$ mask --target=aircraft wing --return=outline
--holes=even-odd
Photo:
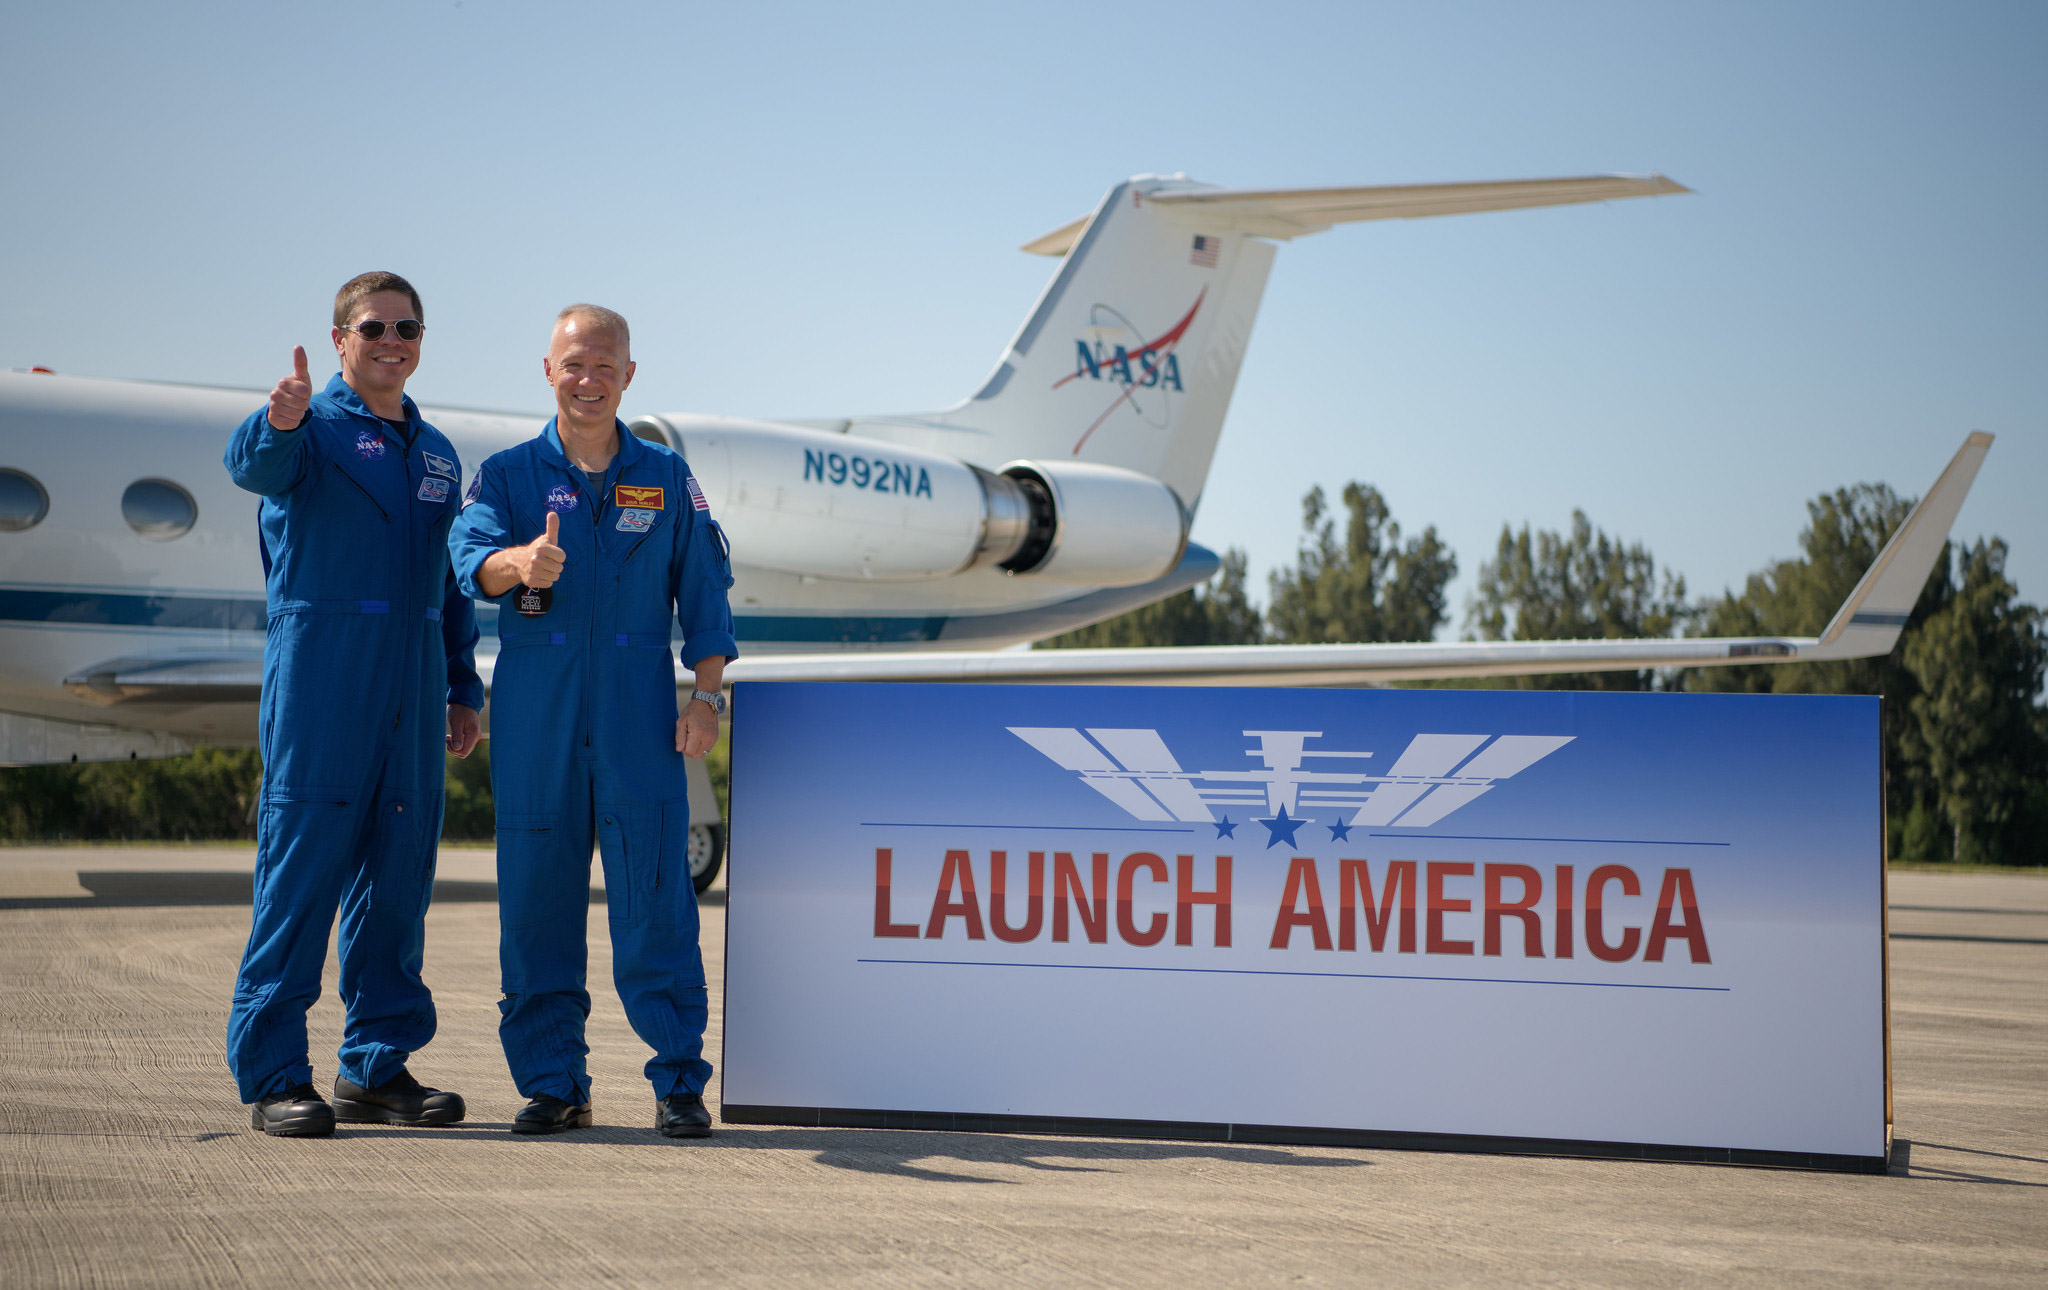
[[[1833,660],[1884,655],[1893,649],[1994,437],[1972,432],[1922,501],[1915,506],[1823,632],[1817,637],[1670,638],[1666,639],[1290,645],[932,652],[853,652],[745,655],[727,666],[726,682],[749,680],[1317,686],[1359,685],[1411,680]],[[72,693],[103,705],[256,701],[262,676],[261,649],[113,659],[65,679]],[[488,686],[496,659],[488,639],[478,651],[477,666]],[[678,667],[678,688],[691,684],[690,673]]]
[[[99,663],[65,678],[64,686],[76,696],[101,706],[136,703],[172,703],[177,704],[257,702],[263,673],[263,651],[259,648],[158,656],[122,657]]]
[[[727,680],[935,681],[1023,683],[1308,686],[1358,685],[1410,680],[1832,660],[1883,655],[1892,651],[1994,437],[1972,432],[1926,496],[1916,505],[1819,637],[1670,638],[1666,639],[1222,646],[930,653],[852,653],[743,656],[724,672]]]

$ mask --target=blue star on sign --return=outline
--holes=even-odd
[[[1269,831],[1268,850],[1284,840],[1290,847],[1298,845],[1295,839],[1295,832],[1306,821],[1288,817],[1284,804],[1275,817],[1254,821],[1264,825]]]
[[[1351,826],[1341,821],[1326,826],[1331,830],[1331,841],[1348,840],[1348,834]]]
[[[1234,830],[1237,825],[1225,814],[1215,826],[1218,838],[1230,837],[1234,836]]]

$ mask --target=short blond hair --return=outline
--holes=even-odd
[[[570,318],[577,318],[614,333],[626,354],[630,355],[630,330],[626,319],[620,314],[608,308],[588,303],[577,303],[566,306],[558,313],[555,323],[557,329]]]

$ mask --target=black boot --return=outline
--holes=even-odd
[[[699,1094],[677,1093],[658,1100],[655,1126],[663,1136],[673,1138],[698,1138],[711,1136],[712,1132],[710,1115]]]
[[[549,1095],[540,1095],[533,1098],[517,1115],[511,1127],[512,1133],[526,1135],[553,1134],[576,1128],[589,1127],[594,1120],[591,1103],[573,1104]]]
[[[302,1084],[262,1098],[252,1106],[252,1127],[273,1136],[300,1137],[331,1136],[336,1123],[334,1112],[311,1084]]]
[[[374,1088],[365,1088],[345,1078],[337,1077],[334,1089],[333,1117],[342,1122],[411,1125],[445,1125],[462,1121],[467,1111],[461,1095],[421,1086],[408,1071],[401,1069],[396,1075]]]

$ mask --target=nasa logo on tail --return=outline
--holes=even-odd
[[[1101,414],[1085,429],[1071,451],[1077,456],[1095,431],[1119,408],[1127,406],[1153,428],[1165,429],[1171,421],[1171,398],[1186,391],[1176,350],[1202,307],[1207,291],[1205,286],[1176,324],[1149,340],[1120,311],[1099,302],[1091,307],[1085,336],[1076,338],[1075,370],[1052,384],[1056,390],[1081,379],[1107,383],[1118,388]]]

